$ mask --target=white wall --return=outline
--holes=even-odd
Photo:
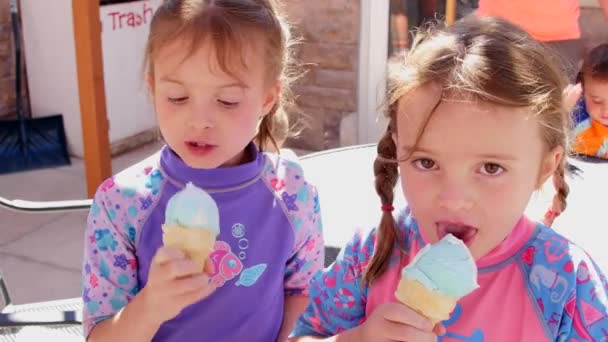
[[[143,64],[145,45],[153,12],[163,0],[148,0],[122,4],[101,6],[100,17],[102,24],[102,38],[106,100],[108,115],[110,122],[110,141],[114,142],[131,136],[156,126],[155,116],[145,84]]]
[[[389,19],[389,0],[361,0],[361,8],[359,52],[358,109],[358,143],[376,143],[384,132],[387,124],[380,107],[384,101],[384,96],[386,89],[386,82],[388,49]]]
[[[59,113],[63,115],[70,151],[77,155],[82,155],[82,139],[75,55],[73,27],[71,17],[71,0],[30,0],[21,2],[21,14],[23,26],[24,43],[30,100],[34,117],[42,116]]]
[[[29,0],[21,2],[21,9],[29,90],[32,112],[35,117],[58,113],[63,115],[70,152],[76,156],[83,156],[83,143],[76,67],[71,0]],[[110,122],[109,138],[111,143],[155,127],[155,117],[145,89],[142,73],[143,51],[153,10],[157,8],[163,0],[145,0],[122,4],[102,6],[100,13],[102,24],[102,43],[107,114]]]

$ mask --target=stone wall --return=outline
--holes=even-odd
[[[9,0],[0,0],[0,117],[14,113],[15,109],[14,72],[12,36],[12,30],[10,18]]]
[[[290,21],[294,26],[296,33],[302,38],[298,48],[298,62],[302,64],[306,74],[295,84],[294,91],[299,109],[299,113],[292,113],[292,121],[300,123],[297,127],[302,129],[300,135],[288,141],[287,146],[310,150],[320,150],[340,146],[343,139],[340,135],[342,120],[349,115],[355,116],[357,108],[358,60],[358,49],[360,13],[360,0],[311,1],[307,0],[283,0]]]

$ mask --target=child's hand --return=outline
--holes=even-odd
[[[194,262],[186,258],[183,252],[175,248],[161,247],[157,252],[151,264],[148,281],[145,287],[142,291],[145,305],[149,310],[148,314],[153,315],[153,322],[160,324],[177,316],[184,308],[209,296],[215,289],[207,274],[201,272]]]
[[[430,321],[413,310],[402,304],[398,303],[387,303],[377,307],[365,323],[354,330],[358,331],[353,335],[356,341],[378,341],[427,342],[437,342],[437,336],[445,334],[445,328],[440,324],[433,326]]]
[[[562,97],[563,107],[567,113],[571,113],[582,94],[582,87],[580,83],[574,85],[570,84],[565,87],[562,93]]]

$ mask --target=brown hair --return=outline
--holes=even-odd
[[[394,186],[398,177],[396,147],[392,136],[396,122],[398,100],[423,86],[432,84],[441,87],[441,99],[453,96],[464,96],[468,99],[516,108],[529,108],[539,121],[546,152],[560,146],[567,150],[567,134],[569,126],[569,117],[562,107],[562,90],[566,83],[558,65],[555,65],[548,52],[521,29],[505,21],[495,18],[470,16],[442,30],[434,24],[418,34],[411,49],[398,66],[389,71],[389,87],[386,105],[386,114],[390,121],[387,131],[378,144],[378,154],[374,166],[376,190],[384,205],[392,205]],[[378,230],[378,240],[375,253],[365,272],[364,279],[370,283],[379,278],[387,268],[389,259],[396,248],[403,249],[393,214],[384,210]],[[569,190],[564,178],[565,160],[561,160],[554,176],[554,184],[557,190],[551,208],[545,218],[545,224],[551,225],[553,218],[561,213],[566,207],[566,200]],[[417,143],[434,109],[431,109],[417,137]]]
[[[584,86],[584,78],[590,78],[602,81],[608,81],[608,43],[604,43],[595,47],[588,53],[583,62],[582,68],[579,74],[579,79]]]
[[[257,134],[254,140],[263,151],[270,143],[277,151],[280,147],[278,143],[287,139],[289,127],[286,109],[292,102],[290,86],[295,78],[295,70],[293,45],[295,41],[291,34],[290,27],[280,10],[277,0],[165,0],[155,13],[151,22],[145,55],[145,65],[148,75],[153,76],[154,70],[152,61],[160,49],[176,39],[184,39],[189,45],[191,54],[209,40],[214,48],[219,67],[227,74],[234,76],[235,61],[245,67],[243,49],[250,43],[252,33],[264,39],[264,59],[270,82],[280,81],[281,86],[280,96],[275,105],[267,115],[261,120]]]

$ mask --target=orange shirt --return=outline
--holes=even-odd
[[[580,38],[580,30],[578,21],[580,13],[579,0],[480,0],[477,12],[480,15],[489,15],[503,18],[517,24],[539,41],[551,41],[577,39]]]
[[[608,151],[605,150],[608,145],[608,128],[597,121],[590,118],[590,126],[586,129],[577,134],[572,150],[576,153],[603,158],[608,158]]]

